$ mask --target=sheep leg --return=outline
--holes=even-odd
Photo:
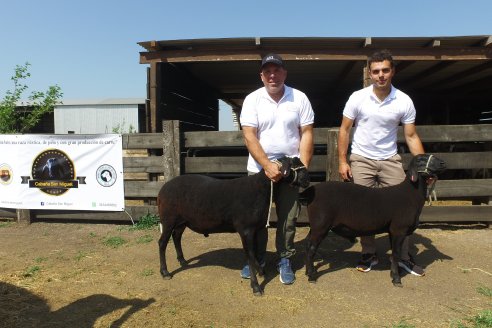
[[[314,266],[314,257],[316,252],[319,245],[319,241],[317,240],[313,242],[311,231],[310,230],[306,238],[307,243],[306,248],[306,275],[308,276],[308,280],[311,284],[316,282],[316,270]]]
[[[161,276],[165,279],[170,279],[173,277],[172,276],[167,269],[166,258],[166,250],[168,242],[171,236],[173,229],[166,224],[167,223],[163,223],[163,231],[160,238],[158,242],[159,248],[160,266],[160,270]]]
[[[176,227],[175,228],[172,233],[173,242],[174,244],[177,256],[177,260],[178,260],[181,266],[186,266],[187,262],[184,257],[182,249],[181,241],[183,233],[187,226],[183,225],[182,226]]]
[[[250,285],[253,290],[254,296],[259,296],[263,295],[263,291],[257,280],[257,274],[261,269],[259,264],[257,261],[254,250],[255,250],[255,234],[250,231],[247,231],[241,234],[241,239],[245,253],[248,259],[248,263],[250,268]]]
[[[393,285],[396,287],[403,287],[400,276],[399,271],[398,263],[400,262],[401,258],[401,253],[403,242],[405,237],[404,235],[400,236],[401,235],[395,236],[394,235],[390,237],[392,248],[392,252],[391,271],[390,275],[391,275]]]

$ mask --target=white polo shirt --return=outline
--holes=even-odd
[[[390,158],[397,153],[397,132],[399,124],[409,124],[415,122],[416,111],[413,102],[409,96],[392,86],[390,93],[383,101],[380,101],[373,91],[373,85],[352,93],[346,104],[343,113],[344,116],[355,121],[355,128],[352,143],[351,152],[375,160],[382,160]]]
[[[246,97],[243,103],[240,118],[240,122],[242,126],[248,126],[257,128],[257,137],[263,149],[270,160],[276,159],[285,156],[299,156],[300,134],[299,128],[314,123],[314,113],[307,97],[304,93],[291,87],[285,86],[284,95],[278,103],[271,98],[264,87],[253,92]],[[247,170],[251,172],[258,172],[263,168],[254,159],[250,154],[248,159]]]

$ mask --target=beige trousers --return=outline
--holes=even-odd
[[[395,185],[401,183],[405,178],[405,174],[400,155],[397,154],[385,160],[372,160],[356,154],[351,154],[349,160],[352,172],[354,183],[373,188],[385,187]],[[364,236],[360,238],[362,249],[362,254],[376,254],[376,245],[375,236]],[[402,248],[402,252],[401,256],[403,260],[409,260],[409,235],[404,240]]]

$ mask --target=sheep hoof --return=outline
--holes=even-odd
[[[313,283],[313,284],[317,282],[317,280],[315,276],[313,275],[308,275],[308,281],[309,283]]]
[[[173,277],[172,276],[169,272],[165,271],[167,272],[161,272],[161,275],[164,280],[169,280]]]
[[[402,288],[403,286],[401,282],[393,282],[393,286],[395,287],[399,287]]]
[[[262,296],[264,293],[262,289],[260,288],[259,287],[256,291],[255,289],[253,290],[254,296]]]
[[[180,266],[184,267],[188,265],[188,262],[186,260],[182,259],[183,260],[179,260]]]

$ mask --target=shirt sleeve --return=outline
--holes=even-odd
[[[310,102],[306,95],[304,95],[300,114],[300,126],[304,126],[309,125],[314,123],[314,112],[313,110]]]
[[[414,106],[413,102],[409,96],[407,99],[407,104],[405,110],[401,119],[401,123],[404,124],[410,124],[415,122],[416,114],[416,110]]]
[[[354,92],[349,98],[346,103],[343,112],[343,116],[344,116],[352,120],[353,120],[357,117],[358,111],[358,105],[359,101],[357,101],[357,97],[358,98]]]
[[[258,127],[258,121],[257,108],[255,98],[250,95],[248,95],[245,99],[241,110],[240,119],[240,125],[245,126]]]

